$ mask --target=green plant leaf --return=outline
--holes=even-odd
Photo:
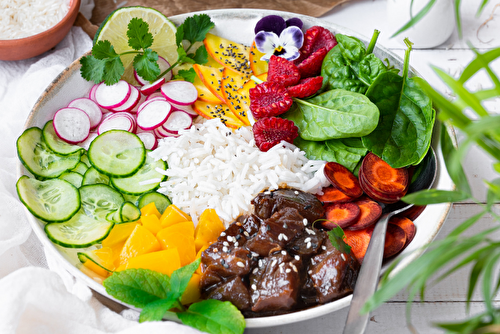
[[[110,58],[106,59],[104,67],[104,73],[103,78],[106,85],[112,85],[118,82],[121,78],[125,71],[125,69],[121,60],[119,57],[115,57],[117,58]]]
[[[188,41],[192,44],[196,42],[200,42],[203,41],[206,35],[215,25],[207,14],[200,14],[198,15],[194,15],[191,17],[186,18],[182,25],[183,35],[183,39]]]
[[[95,83],[99,83],[104,80],[105,60],[100,60],[91,55],[80,58],[81,67],[80,71],[81,75],[84,79],[88,81],[92,81]]]
[[[459,202],[470,198],[469,194],[458,191],[450,191],[435,189],[428,189],[406,195],[401,200],[407,203],[422,206],[420,205],[425,205],[441,203],[454,202]]]
[[[158,58],[158,54],[154,51],[148,48],[144,50],[144,53],[138,54],[134,57],[133,65],[138,74],[144,79],[149,81],[153,81],[157,78],[160,73],[160,69],[157,62]]]
[[[179,319],[185,324],[204,332],[207,332],[211,334],[239,334],[243,333],[245,326],[245,320],[242,314],[234,305],[229,302],[224,302],[217,300],[210,299],[192,304],[186,312],[178,313]]]
[[[208,53],[205,46],[203,45],[196,50],[196,51],[192,58],[197,64],[203,64],[207,63],[208,59]]]
[[[429,1],[414,17],[412,14],[412,17],[409,22],[408,22],[391,36],[391,38],[398,36],[398,35],[412,27],[424,17],[430,10],[434,4],[435,4],[436,0],[429,0]]]
[[[490,253],[487,261],[484,267],[482,290],[483,291],[482,296],[487,310],[489,314],[494,314],[494,310],[493,299],[494,295],[492,290],[492,286],[493,272],[500,258],[500,250],[498,249]]]
[[[181,297],[185,290],[193,274],[199,266],[202,258],[198,258],[198,259],[189,264],[182,267],[178,269],[173,272],[170,278],[170,287],[169,298],[173,299],[177,299]]]
[[[338,250],[343,253],[345,253],[349,254],[351,250],[351,247],[344,241],[345,237],[344,231],[343,231],[341,227],[337,225],[336,227],[331,230],[327,232],[329,239],[332,245]]]
[[[108,40],[103,40],[98,42],[93,46],[92,51],[92,55],[97,59],[99,59],[114,58],[119,56],[114,49],[114,48]]]
[[[161,299],[153,301],[147,304],[142,310],[139,318],[139,322],[152,321],[161,321],[166,312],[174,307],[176,307],[178,303],[178,299],[172,299],[166,298],[168,299]]]
[[[129,23],[127,33],[128,40],[128,44],[132,49],[137,50],[145,49],[151,47],[153,43],[153,35],[149,31],[149,27],[148,23],[143,20],[139,18],[132,18]]]
[[[188,69],[190,70],[179,70],[177,76],[176,74],[176,78],[182,79],[190,82],[193,84],[197,74],[193,68]]]
[[[486,181],[484,182],[488,185],[487,196],[487,204],[488,208],[491,208],[494,203],[500,201],[500,178],[498,178],[490,182]]]

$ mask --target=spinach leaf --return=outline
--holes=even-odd
[[[384,63],[372,53],[379,33],[376,29],[367,50],[361,41],[355,37],[337,34],[336,37],[338,43],[326,56],[323,62],[321,73],[323,77],[323,83],[322,90],[343,89],[360,93],[365,93],[369,87],[378,76],[388,70]]]
[[[339,138],[359,137],[367,135],[376,128],[379,120],[379,112],[377,107],[365,96],[361,94],[340,89],[328,91],[306,100],[295,99],[291,109],[283,117],[292,120],[299,129],[299,134],[303,139],[317,141]]]
[[[376,104],[380,112],[380,122],[374,131],[362,138],[364,146],[395,168],[418,164],[425,156],[430,145],[435,116],[435,112],[432,107],[432,101],[416,83],[412,78],[408,78],[409,62],[409,57],[411,50],[411,44],[406,39],[408,47],[406,52],[403,78],[391,71],[383,73],[376,79],[365,94],[372,102]]]

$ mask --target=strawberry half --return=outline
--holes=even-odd
[[[292,105],[293,101],[285,87],[275,82],[266,81],[249,90],[250,104],[250,109],[254,117],[255,118],[259,118],[275,116],[282,114],[289,110]]]
[[[253,132],[255,141],[257,146],[261,151],[266,152],[274,146],[278,144],[282,141],[293,143],[294,139],[298,136],[298,129],[292,121],[285,119],[273,117],[267,117],[259,120],[253,125]]]
[[[328,51],[324,47],[317,50],[310,55],[297,66],[300,72],[300,75],[302,79],[319,75],[321,73],[321,69],[323,61]]]
[[[296,65],[292,62],[284,58],[272,55],[269,62],[268,68],[268,72],[267,81],[279,83],[285,87],[292,86],[298,83],[301,77],[299,70]]]
[[[301,55],[294,62],[295,64],[299,64],[310,55],[321,48],[326,48],[327,52],[333,48],[337,43],[337,42],[334,36],[329,30],[324,28],[320,26],[314,26],[309,28],[304,35],[304,41],[303,45],[300,50]]]
[[[314,77],[303,79],[295,86],[287,87],[288,93],[293,97],[300,98],[304,98],[310,96],[314,94],[322,87],[323,78],[322,76]]]

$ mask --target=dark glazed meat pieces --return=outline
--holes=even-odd
[[[249,309],[251,304],[249,290],[243,282],[241,277],[236,276],[216,286],[211,290],[207,293],[207,298],[220,300],[223,301],[229,301],[234,304],[237,308],[241,310],[245,310]]]

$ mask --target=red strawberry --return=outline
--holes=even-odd
[[[327,50],[327,52],[335,46],[337,42],[333,34],[329,30],[324,28],[320,26],[314,26],[309,28],[304,35],[304,41],[303,45],[300,50],[301,55],[296,61],[295,59],[295,64],[299,64],[310,55],[319,49],[325,47]]]
[[[289,95],[285,87],[275,82],[266,81],[249,90],[250,104],[250,109],[254,117],[257,118],[267,117],[280,115],[289,110],[293,102],[292,98]]]
[[[328,51],[325,47],[319,49],[311,54],[297,66],[299,70],[302,79],[319,75],[321,73],[321,69],[323,61]]]
[[[289,87],[287,89],[290,96],[298,98],[304,98],[310,96],[314,94],[322,87],[323,77],[318,76],[316,77],[312,77],[300,80],[297,85]]]
[[[269,62],[268,68],[268,72],[267,81],[277,82],[286,87],[294,85],[298,83],[301,77],[300,76],[299,70],[296,65],[292,62],[284,58],[272,55]]]
[[[259,120],[253,125],[253,132],[256,144],[261,151],[266,152],[274,146],[278,144],[282,141],[293,143],[293,141],[298,135],[298,129],[291,120],[273,117],[267,117]]]

